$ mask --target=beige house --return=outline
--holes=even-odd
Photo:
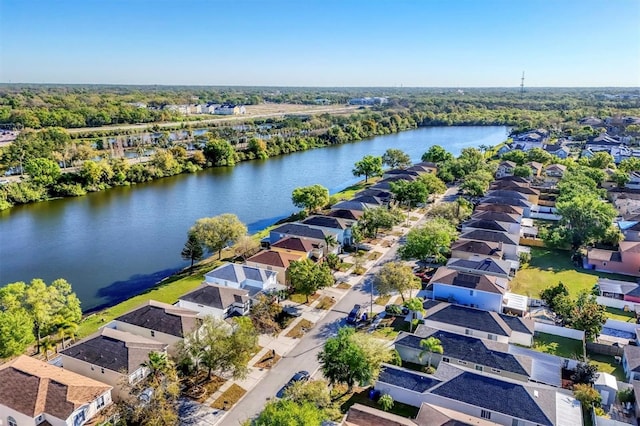
[[[87,423],[112,403],[111,394],[112,386],[30,357],[24,355],[0,366],[0,424],[10,426],[25,425],[78,426]]]
[[[246,260],[246,265],[265,269],[271,271],[277,272],[277,280],[279,284],[286,285],[287,281],[286,272],[291,262],[305,259],[306,255],[302,253],[289,253],[271,250],[264,250]]]

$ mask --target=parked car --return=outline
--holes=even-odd
[[[309,371],[300,371],[295,374],[292,377],[277,393],[276,395],[278,398],[282,398],[287,389],[295,384],[295,383],[303,381],[308,381],[310,377]]]
[[[356,304],[348,315],[346,322],[349,324],[356,324],[360,318],[362,313],[362,309],[361,305],[357,304]]]

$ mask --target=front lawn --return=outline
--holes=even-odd
[[[297,338],[301,338],[305,332],[312,328],[315,324],[308,320],[303,318],[286,334],[286,337]]]
[[[591,291],[599,277],[607,278],[624,281],[630,281],[630,278],[622,275],[605,273],[575,267],[571,260],[571,252],[565,251],[531,247],[531,261],[528,267],[518,271],[511,283],[510,288],[511,292],[535,298],[539,298],[541,291],[560,282],[568,288],[570,295],[574,297],[582,290]]]
[[[228,410],[236,404],[238,400],[242,398],[246,392],[243,388],[238,385],[234,383],[226,390],[222,394],[210,407],[221,410]]]
[[[581,340],[572,339],[545,333],[541,333],[537,332],[534,337],[534,342],[532,348],[537,351],[571,359],[582,356],[583,352],[583,345]]]

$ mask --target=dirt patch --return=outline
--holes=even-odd
[[[254,367],[262,369],[269,369],[277,363],[282,357],[273,351],[268,351],[259,361],[254,364]]]
[[[340,282],[336,287],[340,289],[344,289],[346,290],[351,288],[351,285],[345,282]]]
[[[286,337],[296,338],[300,338],[310,329],[314,326],[314,323],[304,318],[296,324],[286,335]]]
[[[335,304],[335,299],[331,297],[327,296],[323,296],[316,307],[319,309],[328,310]]]
[[[214,402],[211,405],[212,408],[217,409],[228,411],[232,407],[243,397],[246,392],[246,390],[234,383]]]
[[[200,403],[202,403],[218,390],[226,381],[225,379],[214,375],[211,379],[207,379],[205,374],[204,380],[197,378],[192,381],[192,384],[188,385],[184,392],[186,396]]]

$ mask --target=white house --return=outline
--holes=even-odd
[[[204,283],[195,290],[180,297],[177,303],[177,306],[198,312],[199,317],[209,316],[213,316],[221,319],[225,319],[232,315],[245,315],[249,313],[250,309],[250,295],[247,290],[238,288],[221,286],[213,284]]]
[[[278,283],[277,276],[279,272],[254,266],[244,265],[230,263],[221,266],[207,273],[204,278],[205,282],[211,284],[239,289],[245,289],[251,293],[258,291],[267,292],[277,291],[285,289],[286,287]]]
[[[222,104],[214,109],[214,114],[219,115],[238,115],[246,113],[246,109],[243,105],[226,104]]]
[[[111,392],[112,386],[30,357],[22,355],[0,367],[0,424],[11,426],[48,424],[52,426],[78,426],[83,425],[100,413],[103,409],[112,403]]]
[[[127,389],[123,385],[127,383],[133,385],[148,376],[149,370],[142,365],[149,360],[149,352],[166,352],[168,345],[153,339],[110,328],[103,328],[98,332],[59,352],[64,369],[83,375],[107,384],[113,387],[115,400],[127,398],[129,394]]]
[[[503,297],[507,286],[508,279],[479,273],[473,273],[463,272],[445,267],[439,267],[431,280],[431,284],[433,287],[433,299],[446,301],[457,304],[482,309],[487,311],[502,312]],[[500,279],[504,283],[497,283]]]
[[[502,161],[498,166],[496,173],[496,177],[499,178],[506,176],[512,176],[515,168],[517,165],[515,162],[511,161]]]

